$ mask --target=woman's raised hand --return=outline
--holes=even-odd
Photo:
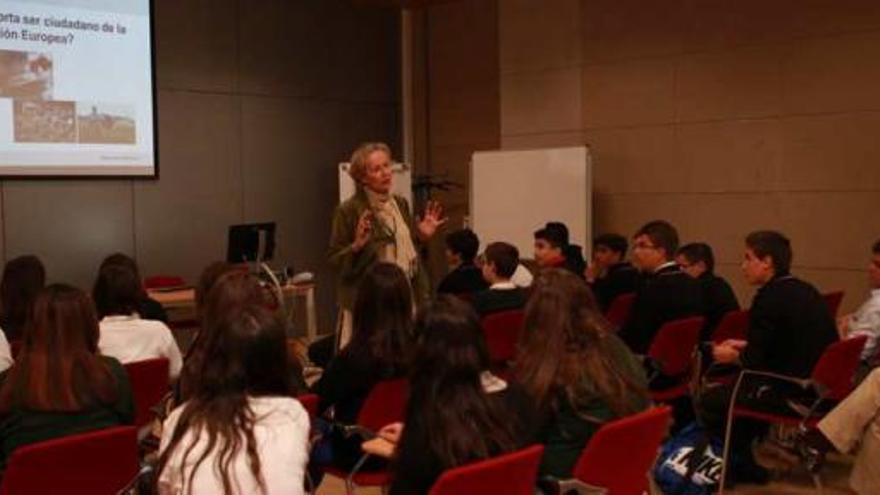
[[[439,202],[435,201],[428,201],[423,218],[419,221],[418,226],[419,233],[422,240],[429,240],[435,234],[439,227],[446,223],[448,219],[443,216],[443,208]]]

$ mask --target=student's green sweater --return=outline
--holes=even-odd
[[[124,368],[115,358],[102,356],[109,367],[117,383],[118,394],[115,402],[111,404],[93,405],[81,411],[73,412],[56,412],[32,411],[17,406],[0,417],[0,467],[5,467],[10,455],[18,447],[59,437],[115,426],[134,424],[134,404],[130,384]],[[7,373],[3,373],[0,377],[0,388],[6,380]]]
[[[577,404],[573,404],[564,397],[558,397],[558,410],[546,416],[539,436],[540,440],[545,446],[545,452],[540,467],[540,474],[561,478],[569,478],[575,465],[587,442],[603,423],[617,419],[615,414],[604,400],[598,396],[585,395],[577,398]],[[609,335],[611,342],[611,360],[620,372],[632,381],[647,390],[647,383],[643,366],[616,335]],[[650,406],[647,397],[633,396],[631,404],[634,410],[642,410]],[[588,383],[592,378],[584,375],[583,380]],[[582,388],[589,391],[590,385]]]

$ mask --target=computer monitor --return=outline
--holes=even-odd
[[[266,223],[259,223],[235,225],[229,227],[227,253],[227,263],[238,263],[271,260],[274,254],[276,225],[273,221]]]

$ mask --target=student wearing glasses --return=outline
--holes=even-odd
[[[638,230],[633,237],[633,262],[641,273],[641,279],[638,285],[631,315],[620,331],[620,336],[636,354],[643,354],[647,352],[656,333],[663,324],[679,319],[703,314],[702,292],[699,283],[682,271],[673,258],[678,248],[679,238],[676,228],[666,221],[659,220],[647,223]]]

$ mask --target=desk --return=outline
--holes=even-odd
[[[174,290],[149,290],[148,293],[150,297],[160,303],[166,311],[171,322],[192,321],[196,319],[195,304],[195,288],[182,288]],[[286,285],[282,287],[288,319],[292,321],[293,313],[293,301],[298,298],[304,298],[306,309],[306,337],[309,342],[313,342],[317,336],[317,321],[315,301],[315,283],[308,284]]]

